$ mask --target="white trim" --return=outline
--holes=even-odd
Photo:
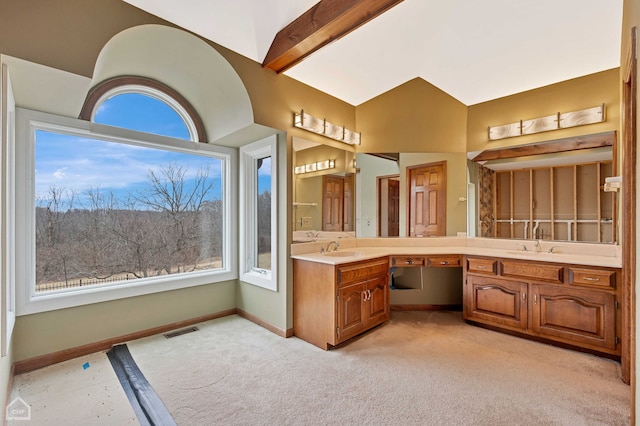
[[[278,190],[278,179],[277,136],[273,135],[261,140],[244,146],[240,148],[240,215],[240,280],[258,286],[274,291],[278,291],[277,279],[278,251]],[[257,170],[255,166],[257,159],[271,156],[271,272],[257,267],[256,251],[257,243],[257,208],[256,204],[257,196]]]
[[[0,166],[0,240],[2,245],[0,249],[0,310],[0,325],[1,329],[0,336],[0,356],[7,356],[15,323],[15,287],[16,283],[15,276],[15,212],[13,208],[15,204],[15,196],[14,177],[16,168],[15,163],[15,102],[8,68],[6,64],[2,64],[0,88],[0,129],[1,133],[0,140],[2,144]]]
[[[148,96],[164,103],[175,111],[181,118],[188,130],[191,141],[198,141],[198,134],[196,126],[188,112],[172,97],[160,90],[143,85],[129,84],[116,87],[104,93],[97,101],[91,114],[91,122],[94,122],[96,112],[105,101],[113,97],[123,94],[139,94]]]
[[[237,179],[232,170],[237,161],[237,149],[181,140],[119,128],[18,108],[16,118],[16,195],[15,211],[16,217],[16,281],[23,284],[16,287],[17,315],[22,315],[160,292],[194,286],[238,279],[236,254],[237,216],[236,207]],[[35,161],[34,142],[35,130],[42,130],[62,132],[66,134],[89,137],[106,141],[205,155],[221,159],[223,163],[223,180],[222,197],[224,204],[223,268],[217,270],[165,276],[158,278],[141,279],[130,282],[49,293],[35,293],[35,248],[34,242],[35,212],[34,205]]]

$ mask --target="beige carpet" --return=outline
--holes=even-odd
[[[201,324],[199,331],[170,339],[156,336],[128,343],[130,352],[149,381],[179,425],[334,425],[338,424],[359,425],[627,425],[630,418],[629,387],[621,383],[619,364],[609,360],[505,335],[465,324],[459,312],[394,312],[390,322],[339,348],[326,352],[295,338],[283,339],[238,316],[231,316]]]

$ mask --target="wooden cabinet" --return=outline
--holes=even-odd
[[[319,347],[326,350],[388,320],[390,315],[389,296],[389,262],[387,256],[375,259],[337,265],[332,265],[294,259],[294,335]]]
[[[476,257],[467,257],[464,284],[464,316],[466,320],[539,338],[612,355],[620,355],[620,347],[617,336],[620,329],[620,313],[617,300],[621,297],[616,284],[619,279],[620,269],[603,268],[519,260]]]
[[[527,328],[527,283],[503,279],[474,276],[468,276],[469,293],[467,301],[468,316],[510,328],[520,330]]]
[[[446,255],[432,255],[418,256],[396,255],[391,255],[390,262],[391,266],[412,267],[421,267],[425,266],[432,267],[461,267],[461,256],[456,254],[448,254]]]
[[[531,330],[542,336],[553,337],[564,341],[615,350],[616,346],[615,331],[615,296],[611,293],[537,284],[531,284],[532,293]]]

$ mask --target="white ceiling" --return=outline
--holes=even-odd
[[[623,0],[405,0],[393,8],[339,40],[320,50],[289,70],[285,74],[353,105],[358,105],[411,79],[420,77],[467,105],[471,105],[569,79],[613,68],[619,67]],[[176,24],[258,62],[262,62],[277,32],[317,2],[312,0],[181,0],[123,0],[128,3]]]

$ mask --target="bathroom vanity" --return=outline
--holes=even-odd
[[[564,246],[555,253],[518,250],[516,241],[503,242],[503,248],[496,240],[482,247],[482,239],[444,238],[424,240],[404,240],[409,246],[401,246],[402,240],[393,240],[394,246],[365,246],[372,241],[353,239],[354,248],[345,248],[336,253],[307,252],[292,255],[294,272],[294,335],[326,350],[376,326],[389,319],[390,305],[390,272],[393,267],[462,268],[463,317],[466,321],[496,330],[616,358],[620,356],[621,316],[620,261],[619,257],[567,252],[568,248],[585,249],[582,245]]]

